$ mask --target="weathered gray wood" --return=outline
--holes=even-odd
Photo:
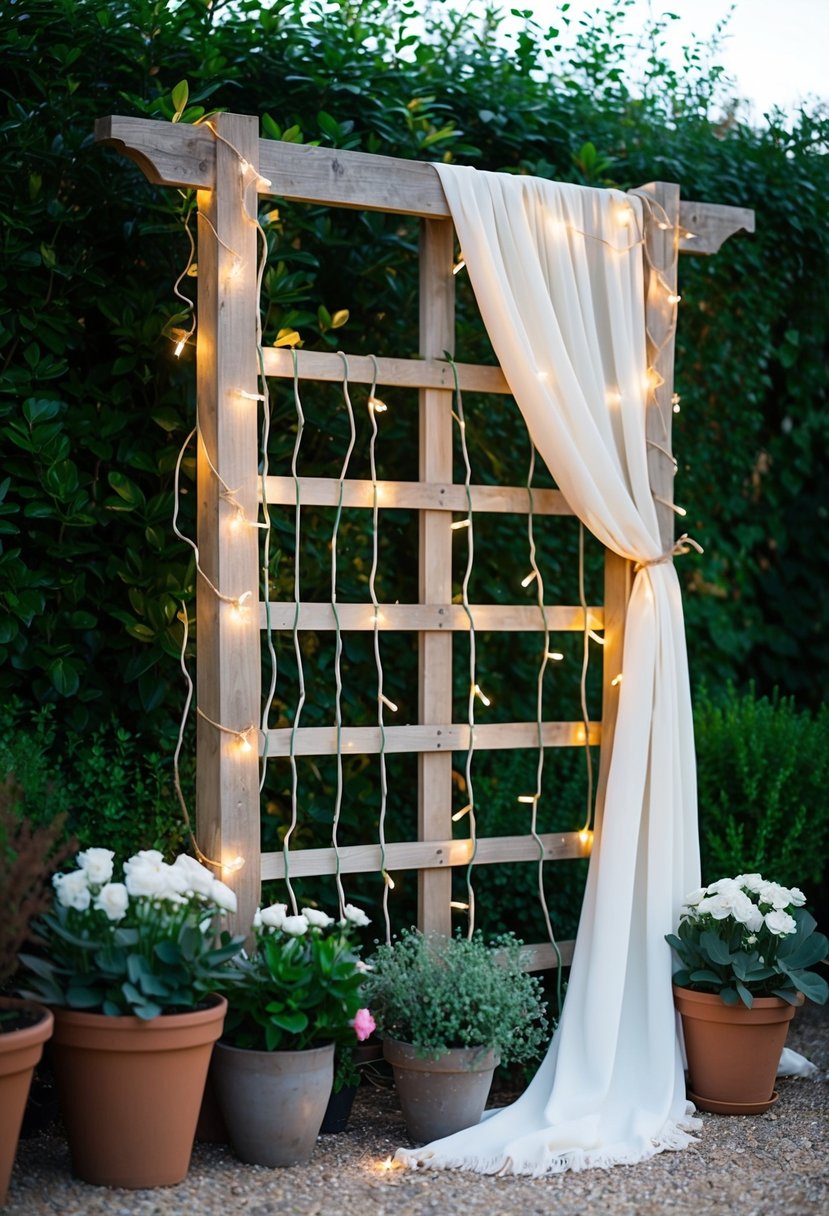
[[[685,201],[680,203],[679,220],[680,234],[679,253],[710,254],[717,253],[726,239],[740,231],[752,234],[755,230],[755,212],[750,209],[717,204]]]
[[[367,356],[350,355],[348,373],[349,383],[373,384],[376,375],[379,396],[384,388],[397,387],[452,389],[454,384],[451,366],[443,360],[378,358],[376,372],[373,360]],[[335,353],[300,350],[296,352],[298,378],[339,383],[343,380],[343,360]],[[461,390],[508,395],[511,391],[499,366],[464,364],[458,363],[457,368]],[[264,352],[265,371],[268,376],[292,379],[294,374],[292,353],[286,349],[266,348]]]

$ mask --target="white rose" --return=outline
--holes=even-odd
[[[173,864],[173,869],[181,873],[186,881],[184,890],[203,896],[209,896],[214,877],[213,873],[194,858],[186,854],[179,854]]]
[[[262,914],[261,909],[257,908],[254,914],[252,925],[253,929],[260,929],[263,923],[262,920]]]
[[[108,883],[112,879],[114,851],[102,848],[90,848],[78,854],[77,861],[78,865],[86,874],[88,882],[94,885],[102,885]]]
[[[710,914],[713,907],[719,905],[718,896],[707,896],[703,898],[692,912],[694,912],[699,916]]]
[[[725,878],[716,881],[708,886],[707,891],[709,894],[720,895],[732,894],[740,890],[740,885],[735,879],[729,878]]]
[[[765,885],[765,881],[760,873],[752,873],[748,874],[742,874],[737,876],[734,881],[741,887],[753,893],[757,893]]]
[[[778,909],[774,909],[765,915],[765,923],[770,932],[776,935],[781,936],[788,935],[795,932],[797,928],[797,924],[793,917],[792,917],[784,911]]]
[[[309,926],[307,921],[304,915],[294,915],[285,917],[281,927],[285,933],[297,937],[304,935],[307,931]]]
[[[208,898],[221,909],[234,914],[237,910],[237,898],[235,892],[226,884],[219,879],[213,878],[208,897]]]
[[[705,910],[716,920],[722,920],[728,918],[732,912],[732,904],[730,898],[725,895],[719,894],[703,902],[709,905]]]
[[[755,912],[762,917],[759,910],[749,897],[740,890],[735,895],[726,897],[731,904],[733,917],[739,923],[747,926],[755,920]]]
[[[346,904],[344,910],[344,917],[346,921],[358,927],[366,927],[371,923],[370,919],[362,909],[350,904]]]
[[[165,866],[161,852],[149,850],[137,854],[124,863],[125,884],[129,895],[133,897],[146,896],[165,899],[169,885],[164,870],[173,868]]]
[[[806,898],[803,892],[799,888],[793,887],[789,889],[790,905],[797,907],[805,906]]]
[[[281,929],[287,916],[287,905],[283,903],[277,903],[260,910],[261,923],[264,927],[272,929]]]
[[[751,913],[745,921],[745,925],[751,934],[757,934],[764,924],[764,918],[762,913],[756,905],[751,904]]]
[[[329,926],[333,923],[333,918],[323,912],[316,909],[306,907],[301,909],[301,913],[305,918],[309,926],[323,929]]]
[[[104,885],[95,899],[94,907],[105,912],[109,920],[114,921],[121,920],[126,913],[129,901],[127,889],[123,883],[110,883]]]
[[[762,887],[758,894],[759,903],[771,905],[774,910],[782,910],[789,906],[791,898],[791,892],[777,883],[769,882]]]
[[[53,884],[58,900],[62,906],[80,911],[84,911],[90,907],[91,897],[87,882],[87,876],[85,871],[82,869],[73,871],[67,874],[58,874],[53,877]]]

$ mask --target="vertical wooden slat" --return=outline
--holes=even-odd
[[[453,274],[454,228],[447,220],[423,220],[421,224],[420,265],[420,355],[428,359],[454,353],[454,278]],[[445,483],[452,482],[452,392],[428,388],[419,394],[419,480]],[[452,597],[452,544],[451,515],[447,512],[425,510],[420,512],[419,547],[419,602],[450,604]],[[419,722],[426,724],[452,721],[452,633],[427,632],[419,634]],[[418,759],[418,839],[451,839],[452,756],[448,753],[421,754]],[[418,925],[424,932],[451,933],[451,871],[447,868],[418,871]]]
[[[645,300],[648,362],[662,380],[650,391],[647,421],[648,461],[651,489],[654,496],[669,502],[674,502],[674,468],[671,443],[676,305],[669,302],[668,296],[677,292],[679,234],[680,186],[674,183],[656,182],[641,187],[636,193],[647,197],[643,207],[644,241]],[[674,540],[674,512],[661,501],[655,501],[663,550],[669,550]]]
[[[257,519],[257,402],[240,396],[242,391],[256,394],[256,228],[246,212],[255,216],[258,201],[254,173],[244,173],[239,157],[258,165],[258,123],[255,117],[224,114],[213,120],[219,133],[239,151],[217,139],[215,190],[199,192],[197,393],[200,431],[198,458],[198,539],[202,569],[222,595],[236,597],[250,593],[241,612],[219,599],[203,577],[197,581],[197,702],[202,713],[227,730],[220,730],[200,715],[197,722],[197,819],[199,839],[207,856],[226,863],[238,855],[246,860],[242,869],[221,875],[236,891],[240,905],[234,926],[244,931],[250,926],[260,893],[260,849],[258,769],[258,726],[260,710],[260,649],[258,587],[258,531],[252,526],[231,527],[237,512],[221,495],[228,486],[251,522]],[[231,731],[244,731],[253,726],[249,751]]]

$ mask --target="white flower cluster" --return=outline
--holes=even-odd
[[[237,904],[235,893],[195,859],[187,855],[179,855],[172,865],[164,862],[161,852],[154,850],[141,851],[124,863],[124,882],[112,882],[114,851],[102,848],[91,848],[77,854],[78,869],[65,874],[55,874],[53,882],[58,902],[65,907],[85,912],[90,906],[104,912],[110,921],[121,921],[128,911],[130,899],[142,897],[179,904],[187,903],[194,898],[215,905],[224,911],[236,912]]]
[[[281,931],[296,938],[305,935],[310,928],[324,929],[334,924],[334,918],[314,908],[303,907],[300,914],[289,915],[287,905],[283,903],[277,903],[257,910],[254,916],[253,927],[260,932],[272,932]],[[370,925],[370,919],[361,909],[353,905],[346,904],[341,924],[362,927]]]
[[[765,880],[758,872],[719,880],[706,887],[700,888],[686,896],[682,910],[682,920],[695,920],[706,915],[720,921],[729,918],[744,926],[748,933],[755,935],[764,927],[773,935],[782,937],[796,932],[797,922],[787,909],[805,905],[805,896],[797,887],[790,888]]]

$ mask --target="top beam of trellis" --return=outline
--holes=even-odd
[[[266,187],[260,178],[258,192],[285,199],[432,218],[449,218],[450,212],[436,172],[431,164],[364,153],[298,145],[281,141],[259,140],[259,173],[272,184]],[[149,180],[155,184],[204,189],[214,188],[216,173],[216,139],[207,126],[170,125],[153,120],[109,115],[96,121],[95,141],[117,144],[124,155],[138,163]],[[754,211],[730,206],[684,201],[680,202],[680,253],[715,254],[730,235],[741,230],[754,233]]]

